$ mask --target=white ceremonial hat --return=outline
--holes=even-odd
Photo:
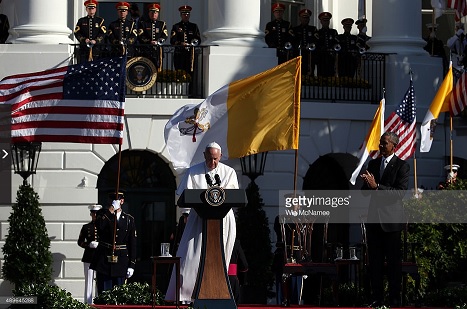
[[[97,211],[101,209],[102,207],[101,205],[97,204],[92,204],[94,205],[89,205],[88,207],[90,211]]]
[[[214,142],[209,143],[206,147],[206,149],[211,148],[219,149],[221,152],[221,147],[218,143]]]
[[[455,164],[452,165],[452,169],[453,171],[457,171],[460,167],[459,165]],[[450,171],[451,170],[451,166],[449,165],[447,165],[443,168],[448,171]]]

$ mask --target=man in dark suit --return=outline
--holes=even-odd
[[[401,233],[406,223],[402,200],[408,188],[410,166],[394,154],[399,142],[399,137],[394,132],[386,132],[381,136],[379,148],[381,157],[370,161],[367,170],[361,176],[364,181],[362,189],[364,195],[371,195],[368,214],[367,235],[371,282],[373,302],[372,307],[383,305],[384,297],[383,275],[386,261],[389,287],[389,306],[394,307],[401,304],[401,243]]]
[[[110,290],[116,285],[120,285],[124,283],[126,278],[130,278],[133,275],[136,261],[136,231],[134,218],[130,215],[122,211],[121,207],[124,202],[124,194],[119,191],[118,198],[112,201],[112,206],[108,209],[104,209],[96,214],[96,224],[99,241],[91,266],[96,272],[97,286],[99,294],[106,290]]]

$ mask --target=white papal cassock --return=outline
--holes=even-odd
[[[202,220],[193,208],[189,214],[185,228],[176,255],[181,258],[180,265],[181,282],[180,297],[180,301],[192,301],[192,295],[196,280],[199,266],[202,241]],[[225,189],[239,189],[236,173],[234,169],[224,164],[219,162],[217,168],[211,170],[202,162],[190,168],[186,173],[176,192],[179,196],[185,189],[207,189],[208,185],[206,179],[205,174],[209,174],[214,184],[214,175],[219,174],[221,181],[220,186]],[[232,208],[223,219],[223,232],[225,259],[228,268],[236,236],[236,224]],[[166,295],[165,300],[170,301],[175,301],[175,270],[173,270]]]

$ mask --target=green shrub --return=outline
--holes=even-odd
[[[48,309],[52,308],[57,309],[87,309],[91,307],[73,298],[71,294],[65,290],[59,288],[59,287],[46,284],[33,284],[26,286],[23,285],[20,289],[15,289],[13,292],[15,296],[37,296],[37,305],[12,305],[11,308],[18,309],[16,308],[33,309]]]
[[[108,290],[103,292],[97,296],[94,300],[94,304],[105,304],[120,305],[124,304],[129,305],[152,305],[152,288],[146,283],[133,282],[133,283],[124,284],[119,286],[114,286],[112,290]],[[156,305],[161,305],[165,304],[164,299],[164,295],[158,290],[156,290]]]

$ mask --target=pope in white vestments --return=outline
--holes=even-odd
[[[196,281],[200,260],[202,240],[202,220],[193,208],[191,209],[187,221],[176,255],[181,258],[180,263],[181,284],[180,293],[180,301],[184,303],[188,303],[192,301],[192,295]],[[206,175],[211,178],[212,183],[216,183],[215,174],[219,175],[221,182],[219,186],[225,189],[239,189],[236,173],[234,169],[224,164],[219,162],[221,157],[221,147],[216,143],[210,143],[206,148],[204,153],[205,161],[189,168],[178,188],[177,195],[181,195],[184,189],[207,189],[209,186],[207,182]],[[236,235],[236,223],[232,208],[223,219],[223,233],[225,260],[228,266],[234,246]],[[174,269],[171,277],[165,299],[168,301],[174,301],[176,286]]]

